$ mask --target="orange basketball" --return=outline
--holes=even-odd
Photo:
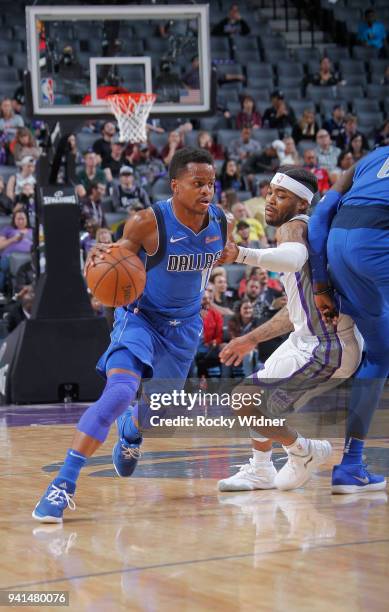
[[[106,306],[115,307],[126,305],[132,302],[141,295],[144,289],[146,281],[146,274],[144,266],[139,258],[128,250],[122,247],[113,247],[110,253],[105,253],[104,258],[95,260],[95,265],[88,265],[85,273],[88,286],[92,293],[100,302]]]

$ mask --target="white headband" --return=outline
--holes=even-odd
[[[288,175],[277,172],[271,180],[271,184],[277,187],[281,187],[286,189],[305,200],[310,204],[313,198],[313,192],[302,184]]]

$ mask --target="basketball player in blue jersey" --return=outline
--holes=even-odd
[[[145,291],[137,303],[116,309],[114,326],[109,347],[96,366],[107,380],[102,396],[84,412],[79,421],[72,445],[59,472],[33,511],[33,518],[42,522],[61,522],[65,508],[75,509],[73,498],[78,476],[86,461],[107,438],[111,425],[117,420],[119,439],[113,450],[114,467],[120,476],[130,476],[135,468],[142,439],[138,424],[143,415],[137,415],[127,408],[134,402],[142,378],[152,378],[162,381],[170,379],[175,390],[184,383],[196,351],[202,328],[200,313],[202,294],[213,266],[220,256],[226,243],[227,221],[222,209],[212,204],[214,195],[215,173],[212,158],[208,152],[192,148],[184,148],[175,153],[169,168],[173,197],[139,213],[127,222],[120,245],[143,258],[147,273]],[[92,259],[103,256],[107,246],[99,245],[92,253]]]
[[[332,323],[324,323],[315,304],[308,255],[307,231],[309,218],[306,213],[317,189],[317,179],[313,174],[295,166],[283,166],[272,179],[266,198],[266,223],[278,229],[278,246],[274,249],[251,249],[228,244],[222,259],[260,267],[279,273],[288,299],[287,305],[268,322],[243,337],[234,339],[225,346],[219,355],[225,365],[238,365],[244,356],[260,342],[291,332],[289,336],[265,362],[263,368],[255,372],[245,380],[245,384],[254,385],[255,392],[260,387],[266,391],[262,402],[267,416],[282,416],[291,409],[301,408],[310,399],[338,385],[353,374],[360,362],[361,350],[354,323],[349,316],[341,316],[337,330]],[[328,441],[307,439],[290,427],[284,425],[275,427],[264,427],[251,432],[253,456],[235,475],[219,481],[218,486],[220,491],[235,491],[277,488],[283,490],[295,489],[304,485],[310,478],[315,468],[329,458],[332,449]],[[289,459],[277,474],[271,458],[273,442],[281,443]]]
[[[349,314],[354,320],[364,340],[365,356],[354,380],[351,394],[343,458],[340,465],[334,466],[332,477],[332,488],[334,493],[350,493],[384,489],[386,485],[385,477],[368,472],[362,460],[363,447],[370,423],[389,373],[389,145],[377,149],[366,156],[354,167],[344,173],[318,204],[309,225],[310,256],[317,304],[325,320],[336,320],[338,312]]]

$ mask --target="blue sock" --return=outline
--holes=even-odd
[[[343,465],[362,465],[362,454],[364,446],[364,441],[351,437],[346,440],[346,442],[343,453],[343,457],[341,463]]]
[[[138,420],[138,404],[137,404],[127,412],[126,415],[131,412],[131,417],[127,417],[125,421],[123,434],[127,441],[131,441],[140,438],[141,434],[134,421],[134,417]]]
[[[63,479],[71,482],[76,483],[82,467],[86,464],[87,458],[79,452],[69,448],[64,463],[59,472],[56,479]]]

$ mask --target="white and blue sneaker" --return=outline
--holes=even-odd
[[[118,433],[119,438],[114,447],[112,453],[112,459],[115,470],[119,477],[130,477],[134,471],[141,456],[140,446],[141,446],[143,439],[141,434],[136,438],[129,440],[124,437],[125,424],[128,418],[132,418],[132,413],[131,409],[127,409],[116,421],[117,425]]]
[[[62,519],[64,510],[69,507],[70,510],[75,510],[76,506],[72,498],[75,491],[75,485],[69,481],[65,481],[57,477],[49,486],[32,513],[32,517],[36,520],[45,523],[62,523],[64,519]]]
[[[386,478],[377,474],[369,473],[366,468],[365,464],[352,465],[354,464],[347,465],[341,464],[333,466],[332,479],[332,493],[337,494],[342,494],[359,493],[365,491],[376,491],[386,489]]]

